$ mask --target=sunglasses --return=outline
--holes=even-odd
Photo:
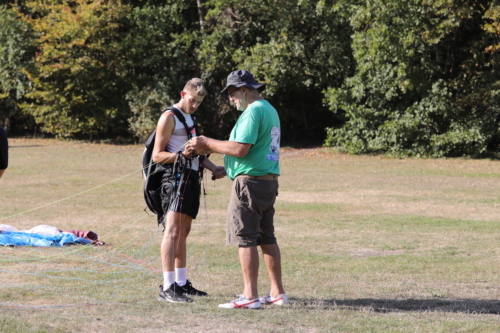
[[[230,99],[234,98],[231,96],[235,95],[233,94],[238,91],[241,87],[239,87],[230,93],[228,93],[229,100]]]

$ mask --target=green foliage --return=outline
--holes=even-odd
[[[209,76],[215,76],[220,88],[224,87],[227,74],[234,69],[247,69],[254,73],[257,79],[267,84],[264,94],[278,110],[281,118],[285,141],[305,144],[309,141],[321,140],[324,136],[323,128],[328,124],[333,125],[333,116],[323,104],[321,91],[330,86],[340,86],[344,77],[352,70],[352,58],[350,54],[349,30],[344,19],[334,9],[318,7],[315,1],[289,1],[285,0],[269,1],[260,0],[247,3],[232,1],[211,1],[207,3],[211,9],[207,15],[208,29],[199,51],[201,65]]]
[[[134,8],[129,15],[129,27],[123,41],[126,64],[130,74],[128,79],[132,87],[126,95],[132,113],[129,119],[130,129],[133,134],[140,138],[146,137],[155,128],[162,109],[178,101],[180,93],[188,79],[201,76],[196,64],[195,53],[195,44],[197,40],[197,31],[190,30],[190,22],[194,21],[197,14],[195,8],[183,1],[177,1],[173,0],[161,5],[149,5]]]
[[[42,3],[32,1],[27,3],[32,13],[24,17],[40,35],[37,44],[39,51],[36,58],[37,66],[28,72],[35,88],[27,96],[33,101],[22,106],[28,112],[33,114],[38,122],[43,124],[44,131],[63,137],[87,135],[123,135],[130,131],[137,137],[142,137],[153,129],[163,105],[174,103],[185,82],[197,74],[193,45],[193,32],[188,28],[196,8],[178,0],[169,1],[161,5],[151,5],[144,3],[136,6],[126,5],[116,1],[59,1],[53,0]]]
[[[197,114],[201,130],[208,136],[225,139],[239,114],[219,92],[225,86],[227,74],[236,69],[247,69],[268,86],[263,95],[278,109],[282,123],[284,144],[306,145],[321,142],[351,153],[388,153],[399,156],[482,156],[498,153],[500,149],[500,79],[500,2],[496,0],[478,2],[474,0],[383,0],[326,1],[312,0],[257,0],[250,2],[231,0],[182,1],[178,0],[107,0],[103,1],[69,0],[18,1],[9,2],[20,14],[16,19],[9,7],[0,7],[0,21],[5,28],[0,34],[0,121],[20,113],[18,105],[41,125],[44,132],[63,137],[145,137],[152,131],[163,108],[177,101],[185,82],[195,76],[205,80],[209,92]]]
[[[127,95],[132,113],[132,115],[129,119],[130,129],[135,135],[144,140],[156,127],[160,112],[166,106],[161,102],[169,99],[169,97],[161,93],[168,91],[167,87],[159,85],[155,87],[151,87],[147,86],[141,90],[135,89],[131,90]]]
[[[495,37],[493,45],[488,46],[486,50],[491,52],[492,51],[498,51],[500,48],[500,41],[497,39],[500,35],[500,3],[496,0],[492,1],[489,7],[486,11],[484,16],[486,20],[483,26],[484,30],[494,35]]]
[[[389,152],[395,155],[442,156],[480,155],[492,151],[498,151],[500,108],[497,96],[498,74],[498,63],[491,53],[484,52],[492,37],[480,28],[484,21],[483,8],[471,1],[405,1],[362,1],[357,5],[352,5],[350,23],[354,31],[352,46],[357,65],[355,74],[346,80],[342,88],[329,88],[326,92],[326,101],[334,112],[345,115],[346,121],[343,127],[329,129],[325,145],[340,147],[350,153]]]
[[[20,7],[24,5],[26,1],[24,0],[0,0],[0,5],[2,5],[19,8]]]
[[[13,10],[6,6],[0,5],[0,36],[0,124],[10,126],[14,120],[13,118],[20,117],[21,115],[18,104],[26,92],[29,88],[29,82],[26,76],[23,72],[23,68],[32,65],[31,54],[32,50],[31,45],[33,38],[29,25],[17,19],[17,16]]]
[[[304,136],[320,138],[325,137],[324,127],[333,124],[332,119],[322,101],[321,92],[328,87],[338,87],[351,72],[353,67],[351,53],[349,33],[346,23],[337,11],[330,9],[318,10],[314,2],[303,1],[294,6],[283,2],[275,9],[280,16],[279,20],[274,21],[274,26],[269,35],[269,42],[255,45],[251,50],[251,57],[247,57],[243,54],[238,54],[244,66],[258,73],[264,73],[264,79],[269,85],[269,94],[281,112],[281,117],[285,129],[291,129],[285,134],[299,142],[305,140]],[[288,8],[284,12],[279,8]]]
[[[127,127],[128,108],[122,96],[129,90],[129,85],[124,78],[126,74],[122,65],[123,49],[120,29],[130,9],[113,1],[105,2],[91,2],[83,0],[69,1],[31,1],[26,4],[34,14],[24,17],[39,35],[36,43],[38,50],[35,60],[37,65],[28,74],[35,87],[27,95],[33,102],[23,104],[23,109],[34,116],[37,122],[42,124],[44,131],[63,137],[68,137],[77,134],[86,134],[90,135],[108,131],[119,132]]]

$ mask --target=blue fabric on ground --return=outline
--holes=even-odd
[[[39,247],[60,246],[72,244],[88,244],[92,242],[84,238],[78,237],[70,233],[62,233],[55,235],[49,235],[29,233],[8,231],[0,231],[0,245],[7,246],[32,246]]]

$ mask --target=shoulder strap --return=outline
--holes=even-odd
[[[192,138],[191,130],[192,128],[187,125],[186,120],[182,113],[181,114],[180,110],[174,107],[170,107],[172,108],[166,108],[171,111],[175,114],[175,115],[181,122],[184,126],[186,131],[187,137],[188,135],[188,140]],[[198,135],[198,131],[196,123],[196,119],[194,115],[191,115],[191,117],[193,121],[193,126],[195,130],[196,135]]]

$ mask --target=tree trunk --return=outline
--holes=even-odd
[[[203,14],[201,6],[201,0],[197,0],[198,13],[199,15],[200,28],[203,33],[204,30],[204,25]]]

